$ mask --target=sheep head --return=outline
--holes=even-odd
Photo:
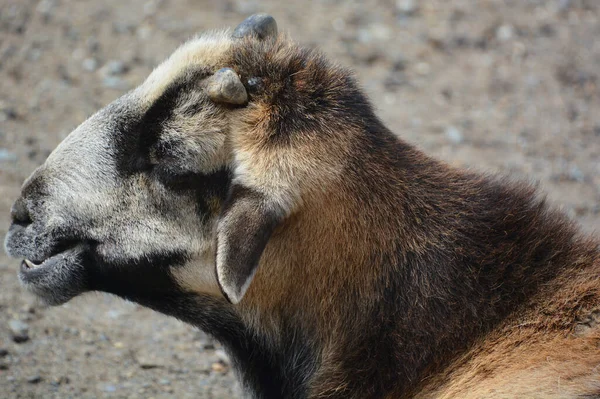
[[[321,190],[342,170],[345,141],[335,136],[348,127],[345,110],[337,119],[334,110],[344,105],[339,98],[332,108],[332,94],[338,87],[350,87],[346,100],[355,104],[352,81],[346,73],[328,64],[319,54],[301,48],[278,35],[273,17],[254,14],[234,30],[201,35],[180,47],[139,86],[96,113],[72,132],[24,183],[21,196],[12,207],[12,223],[4,244],[10,256],[24,258],[19,275],[24,285],[50,304],[60,304],[86,291],[108,291],[136,301],[177,290],[225,297],[232,303],[240,302],[249,286],[268,240],[284,220],[297,211],[310,191]]]

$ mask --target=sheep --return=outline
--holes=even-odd
[[[434,159],[397,137],[382,124],[350,73],[315,51],[298,45],[279,33],[273,17],[258,13],[233,30],[203,34],[180,47],[139,86],[96,113],[71,133],[24,183],[21,196],[11,208],[12,222],[4,244],[8,255],[23,259],[19,274],[22,284],[49,304],[58,305],[91,290],[111,293],[202,328],[225,346],[247,397],[267,398],[600,398],[600,247],[597,238],[585,235],[563,214],[551,208],[533,186],[501,177],[461,170]]]

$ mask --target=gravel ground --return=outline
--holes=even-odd
[[[387,124],[402,137],[450,163],[488,171],[498,171],[538,181],[551,200],[591,231],[600,227],[600,22],[600,2],[593,0],[446,0],[350,1],[326,0],[285,4],[281,1],[229,0],[216,1],[134,0],[125,2],[78,0],[0,0],[0,236],[6,232],[10,204],[17,198],[21,182],[71,130],[93,112],[136,85],[180,43],[198,31],[236,24],[249,14],[263,10],[275,16],[280,26],[301,43],[321,48],[340,63],[353,68]],[[135,398],[226,398],[240,396],[226,357],[219,345],[201,332],[176,321],[107,295],[91,294],[56,308],[45,308],[21,290],[16,277],[17,262],[0,254],[0,398]]]

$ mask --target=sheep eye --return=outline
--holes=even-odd
[[[249,92],[254,93],[256,93],[262,91],[264,87],[264,83],[262,78],[258,77],[253,77],[248,79],[247,84]]]

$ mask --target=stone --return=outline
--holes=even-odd
[[[87,71],[92,72],[96,70],[98,66],[98,61],[94,58],[87,58],[83,60],[82,65],[83,69]]]
[[[558,11],[561,12],[565,12],[569,10],[572,6],[573,4],[573,0],[559,0],[558,5]]]
[[[567,175],[569,180],[579,182],[584,182],[585,178],[585,176],[581,169],[576,165],[571,165],[571,166],[568,171]]]
[[[117,387],[115,385],[109,384],[107,384],[102,387],[103,392],[112,393],[117,391]]]
[[[17,155],[4,148],[0,148],[0,162],[13,162],[17,160]]]
[[[103,80],[103,85],[108,88],[112,89],[121,90],[126,90],[129,88],[129,84],[126,81],[119,77],[115,76],[106,76]]]
[[[498,27],[496,31],[496,38],[501,41],[507,41],[513,38],[514,34],[514,28],[510,25],[506,24]]]
[[[17,343],[21,343],[25,342],[29,340],[29,325],[21,320],[12,319],[14,320],[9,321],[9,327],[12,340]]]
[[[71,383],[69,377],[65,376],[59,376],[61,377],[54,378],[51,382],[52,385],[54,386],[58,386]]]
[[[36,8],[36,11],[40,13],[45,21],[48,22],[54,14],[54,10],[56,5],[56,0],[43,0],[38,3],[38,4]]]
[[[148,369],[161,368],[165,366],[164,360],[158,356],[156,354],[140,350],[136,354],[135,358],[141,369]]]
[[[105,74],[105,75],[109,75],[113,76],[117,75],[121,75],[127,72],[129,68],[126,64],[126,63],[120,60],[112,60],[108,62],[107,62],[105,66],[102,68]]]
[[[424,62],[419,62],[421,63],[416,64],[415,69],[418,74],[424,76],[429,75],[431,72],[431,67],[428,63]]]
[[[462,132],[457,128],[453,126],[450,126],[445,129],[445,134],[449,141],[454,144],[461,144],[464,140],[464,138]]]
[[[215,372],[220,373],[225,373],[227,370],[227,366],[221,362],[216,362],[211,365],[211,369]]]
[[[401,13],[405,15],[412,15],[416,13],[418,11],[419,7],[418,0],[397,0],[396,5],[397,10]]]

